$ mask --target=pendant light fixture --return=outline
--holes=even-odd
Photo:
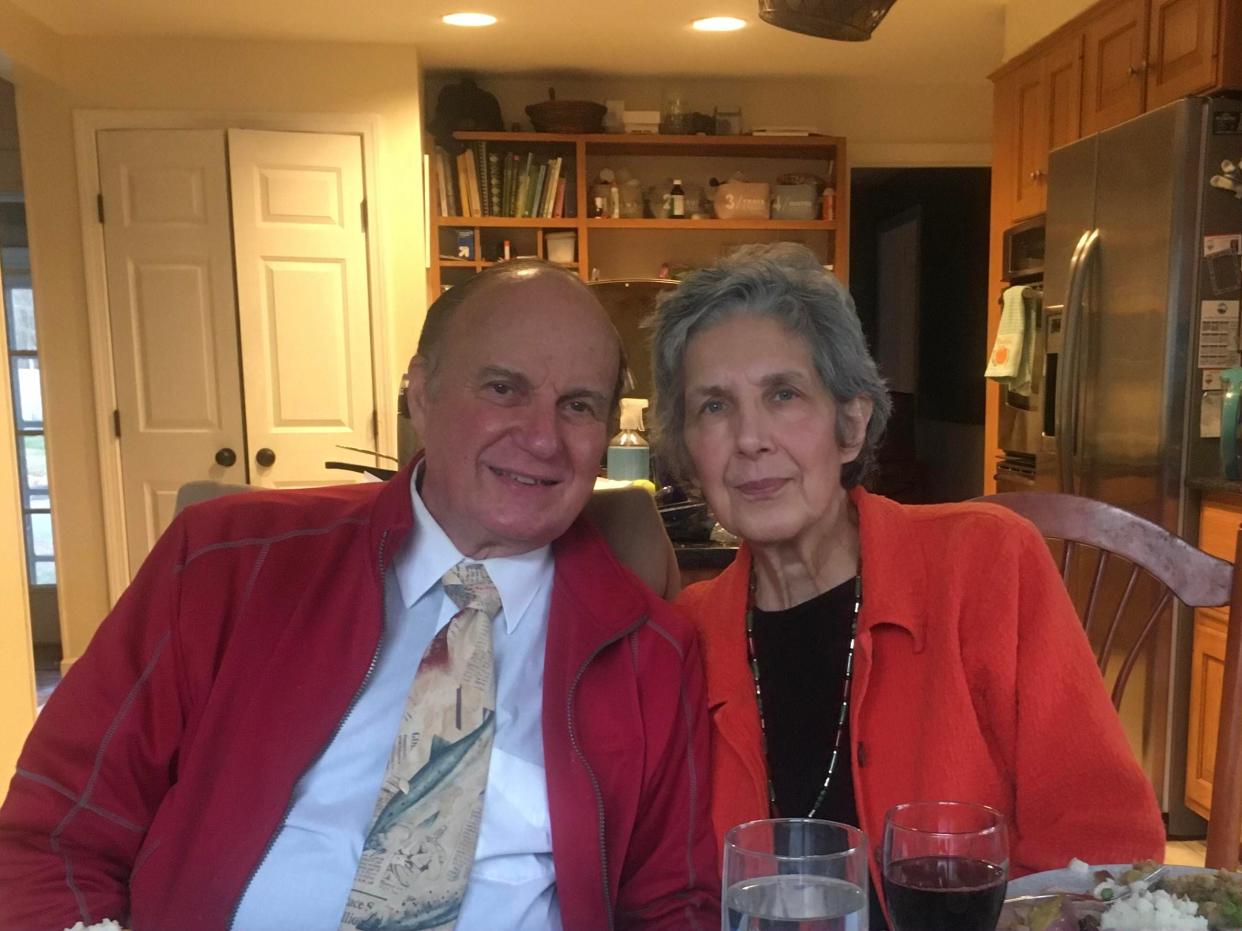
[[[763,21],[787,30],[818,37],[848,41],[867,41],[896,0],[759,0],[759,16]]]

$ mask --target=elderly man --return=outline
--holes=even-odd
[[[36,931],[116,917],[138,931],[405,929],[708,929],[719,921],[716,861],[705,792],[707,725],[697,648],[688,627],[617,562],[595,529],[578,516],[591,491],[621,384],[618,335],[589,291],[572,274],[528,261],[491,269],[433,304],[410,373],[409,406],[426,454],[388,483],[223,498],[191,508],[173,523],[38,720],[0,816],[0,930]]]

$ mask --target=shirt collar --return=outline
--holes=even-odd
[[[403,601],[408,609],[440,582],[443,574],[466,557],[457,549],[422,501],[417,485],[422,465],[410,474],[410,491],[414,515],[414,531],[402,557],[398,559],[395,568]],[[551,547],[547,545],[519,555],[481,560],[499,593],[507,632],[512,633],[544,583],[550,578],[553,566]]]

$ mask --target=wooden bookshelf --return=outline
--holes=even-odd
[[[549,217],[477,216],[440,216],[440,178],[430,177],[431,296],[495,263],[504,240],[511,240],[511,254],[546,256],[545,233],[572,231],[577,235],[575,261],[567,265],[588,281],[594,268],[602,278],[655,276],[661,264],[695,266],[743,242],[791,239],[808,245],[844,280],[848,272],[849,191],[845,139],[831,136],[684,136],[625,134],[486,133],[460,132],[455,138],[470,147],[486,142],[490,152],[533,156],[534,165],[558,156],[562,159],[562,176],[569,182],[563,210],[570,216]],[[704,190],[711,175],[724,179],[741,170],[750,181],[774,182],[778,173],[807,171],[829,179],[835,190],[835,212],[831,220],[738,219],[588,218],[589,188],[601,167],[624,168],[647,189],[661,184],[672,174]],[[439,258],[455,254],[458,231],[473,231],[474,259]],[[456,162],[450,155],[447,184],[456,184]],[[433,173],[441,165],[433,154]],[[434,152],[434,142],[428,140],[428,151]]]

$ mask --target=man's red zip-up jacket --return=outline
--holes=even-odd
[[[59,931],[79,921],[120,920],[136,931],[221,931],[230,927],[235,909],[284,817],[297,780],[326,747],[363,683],[378,649],[383,621],[382,575],[413,525],[408,468],[388,483],[224,497],[189,508],[171,524],[87,650],[52,696],[28,739],[0,816],[0,931]],[[581,519],[554,543],[555,575],[544,669],[543,732],[558,898],[566,931],[715,928],[719,921],[719,876],[707,794],[708,725],[698,649],[692,629],[618,562],[594,528]]]

